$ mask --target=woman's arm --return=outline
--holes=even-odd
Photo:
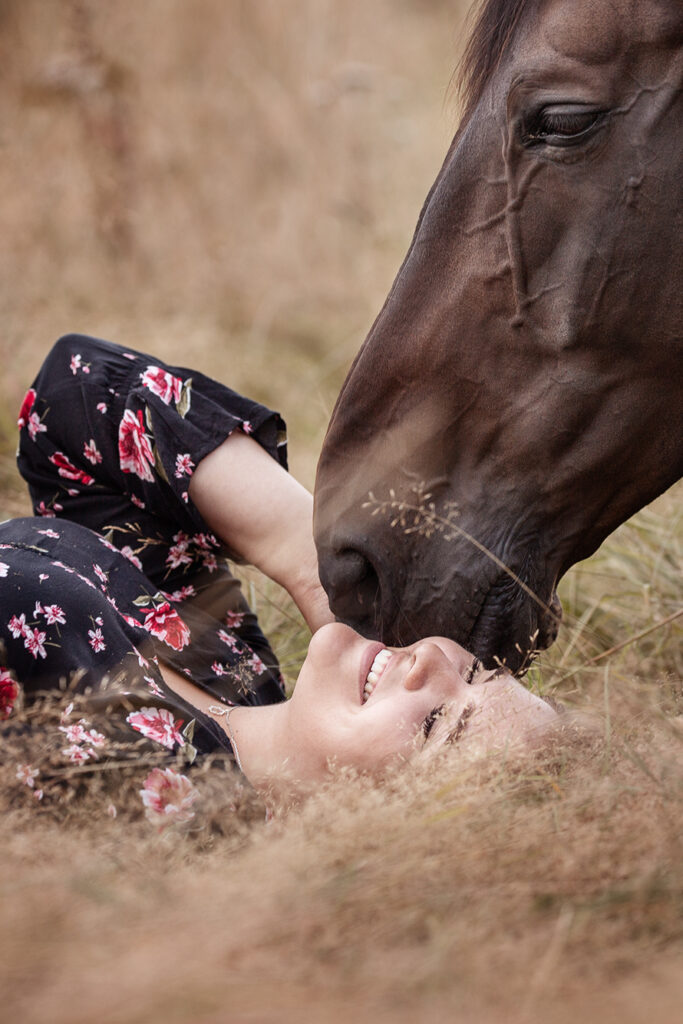
[[[317,560],[312,531],[313,496],[252,439],[240,431],[234,431],[224,442],[203,458],[196,468],[189,484],[190,498],[210,528],[240,556],[286,589],[299,608],[312,631],[334,619],[318,577]]]

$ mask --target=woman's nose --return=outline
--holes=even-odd
[[[409,667],[404,683],[406,689],[413,691],[418,690],[427,685],[438,671],[449,670],[455,680],[457,676],[455,667],[442,650],[435,644],[429,641],[424,641],[417,644],[411,653],[412,663]]]

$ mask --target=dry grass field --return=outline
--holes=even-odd
[[[680,486],[625,525],[562,585],[567,620],[558,642],[533,669],[528,684],[591,712],[592,730],[524,763],[439,761],[421,775],[407,770],[379,787],[344,777],[315,799],[266,824],[260,804],[227,788],[220,772],[202,779],[202,802],[192,823],[159,833],[144,820],[134,784],[108,793],[102,783],[52,811],[16,782],[13,758],[0,756],[0,963],[1,1019],[24,1024],[198,1024],[510,1022],[675,1022],[683,1000],[683,659],[680,629]],[[14,467],[16,409],[52,340],[72,330],[106,337],[208,372],[281,410],[289,422],[292,470],[309,485],[335,393],[393,278],[458,117],[448,86],[462,38],[465,0],[50,0],[0,0],[0,353],[0,518],[29,510]],[[279,593],[253,575],[246,585],[292,681],[308,638]]]

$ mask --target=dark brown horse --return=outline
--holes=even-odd
[[[322,579],[338,617],[388,643],[405,643],[428,634],[449,635],[487,660],[503,659],[516,671],[524,667],[531,649],[549,646],[556,634],[560,611],[554,587],[571,564],[590,555],[615,527],[679,478],[683,465],[683,419],[681,317],[683,5],[677,0],[487,0],[478,18],[464,60],[466,113],[421,213],[412,243],[385,304],[341,389],[322,453],[316,487],[316,534]]]

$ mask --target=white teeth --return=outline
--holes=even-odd
[[[391,656],[391,652],[384,647],[375,657],[369,671],[363,690],[363,703],[366,702],[373,692],[386,665]]]

